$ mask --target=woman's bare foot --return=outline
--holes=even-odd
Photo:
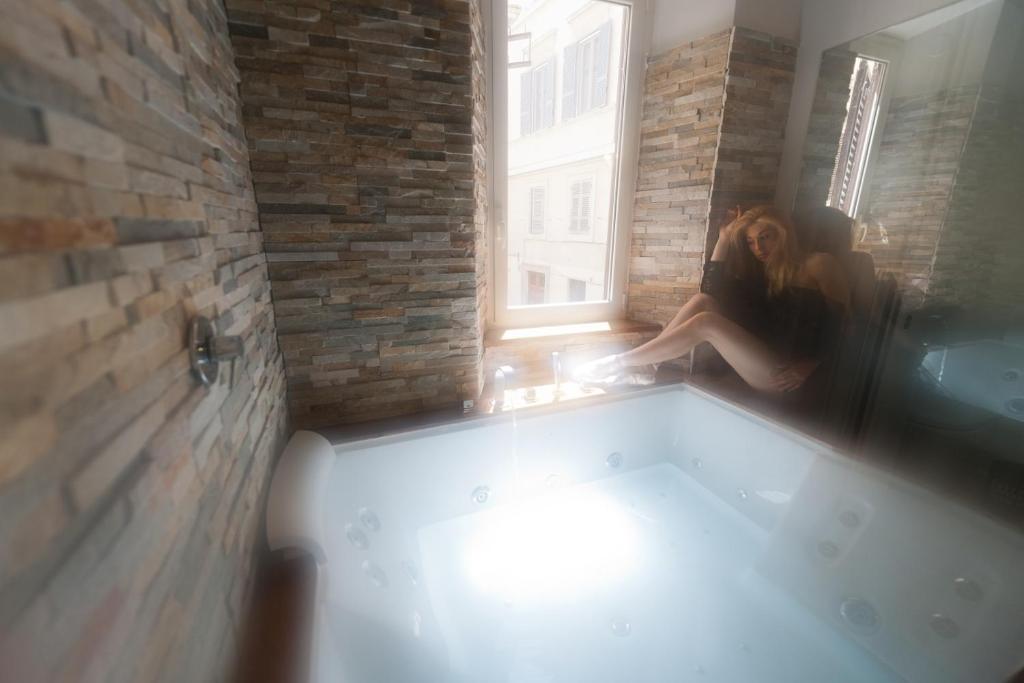
[[[612,354],[577,366],[573,372],[573,378],[582,385],[610,385],[616,383],[624,374],[625,368],[622,364],[618,354]]]
[[[582,385],[601,385],[605,386],[617,384],[644,386],[655,384],[656,367],[652,365],[637,366],[633,367],[625,365],[620,354],[606,356],[584,364],[578,367],[573,374],[574,378]]]

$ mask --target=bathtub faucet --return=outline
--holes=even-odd
[[[513,367],[508,365],[504,365],[496,369],[494,375],[493,390],[494,412],[498,412],[503,409],[505,393],[510,383],[514,381],[515,372]]]

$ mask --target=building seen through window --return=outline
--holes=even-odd
[[[537,0],[508,5],[509,35],[529,37],[529,63],[512,62],[508,68],[507,265],[507,306],[562,304],[605,300],[609,295],[609,266],[618,157],[618,130],[622,115],[618,66],[623,62],[625,7],[614,3],[591,0]]]

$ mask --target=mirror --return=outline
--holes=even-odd
[[[846,268],[860,336],[838,379],[853,386],[831,432],[855,455],[880,461],[1017,523],[1024,517],[1024,216],[1020,206],[1024,176],[1024,4],[1019,0],[967,0],[825,51],[822,55],[793,217],[813,249],[835,251]]]

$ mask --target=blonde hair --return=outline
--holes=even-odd
[[[764,271],[768,284],[769,295],[776,295],[783,291],[797,275],[800,265],[800,251],[796,233],[792,225],[775,207],[768,205],[759,205],[742,212],[738,206],[735,212],[736,216],[726,227],[730,232],[732,242],[726,264],[727,270],[733,275],[743,278],[757,271],[758,265],[747,242],[747,232],[755,226],[767,226],[775,230],[778,237],[778,244],[768,260],[764,265]]]

